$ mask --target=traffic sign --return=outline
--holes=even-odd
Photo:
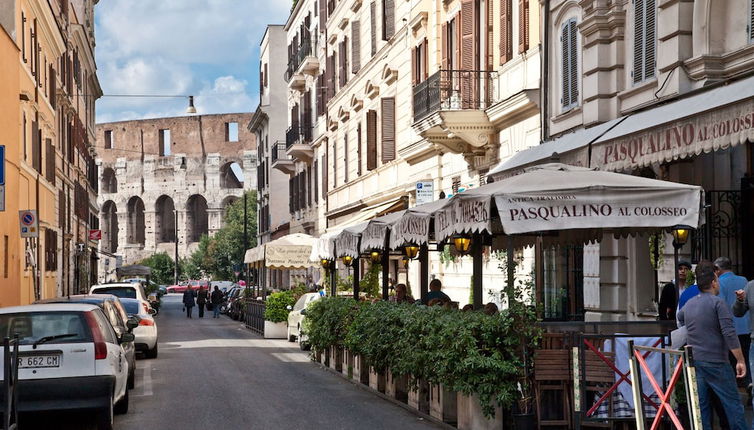
[[[94,241],[100,241],[102,238],[102,231],[98,229],[93,229],[89,230],[89,240]]]
[[[416,183],[416,204],[419,205],[426,203],[432,202],[434,199],[434,185],[433,181],[420,181]]]
[[[20,228],[21,238],[35,238],[39,236],[38,225],[37,210],[23,210],[19,212]]]

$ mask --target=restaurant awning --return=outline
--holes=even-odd
[[[393,225],[398,220],[407,212],[403,211],[391,213],[374,219],[370,221],[362,233],[359,248],[362,253],[370,252],[372,250],[383,250],[387,245],[387,240],[389,232]]]
[[[266,267],[274,269],[301,269],[316,266],[318,260],[311,260],[312,248],[316,240],[311,236],[300,233],[294,233],[266,243],[246,251],[244,262],[248,264],[263,261]]]
[[[397,249],[402,246],[409,243],[421,245],[429,242],[430,224],[431,218],[436,211],[448,204],[449,200],[442,199],[414,207],[407,210],[391,225],[389,244],[391,249]]]
[[[349,256],[353,258],[359,258],[359,242],[362,233],[367,226],[369,222],[363,222],[347,228],[346,228],[339,234],[335,238],[335,253],[337,257]]]
[[[621,171],[629,170],[657,163],[668,162],[737,145],[748,140],[754,140],[754,76],[712,89],[704,89],[698,94],[680,99],[670,103],[633,114],[595,141],[592,149],[591,166],[599,166],[602,170]]]
[[[245,254],[244,261],[245,264],[253,264],[264,260],[264,244],[263,244],[247,250]]]

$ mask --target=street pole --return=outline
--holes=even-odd
[[[174,240],[175,244],[174,255],[174,285],[178,285],[179,279],[179,269],[178,238],[178,216],[177,211],[174,207]]]
[[[247,194],[244,189],[243,201],[244,207],[244,225],[243,242],[242,267],[243,277],[246,285],[247,291],[247,296],[248,298],[249,280],[247,267],[244,260],[245,258],[245,254],[248,248],[247,227]]]

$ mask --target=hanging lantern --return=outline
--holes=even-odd
[[[377,263],[381,261],[382,256],[379,250],[372,250],[370,254],[370,259],[373,263]]]
[[[325,269],[327,269],[328,268],[330,264],[330,260],[326,259],[321,259],[321,266]]]
[[[457,235],[452,238],[454,245],[457,252],[461,254],[468,254],[472,242],[471,238],[465,235]]]
[[[342,257],[343,264],[350,267],[353,261],[353,257],[346,255]]]
[[[419,252],[419,246],[415,244],[408,244],[404,246],[404,251],[406,255],[409,259],[415,259],[417,256]]]
[[[677,226],[673,228],[672,234],[674,239],[673,243],[676,247],[680,248],[684,246],[687,242],[689,237],[690,232],[690,228],[687,226]]]

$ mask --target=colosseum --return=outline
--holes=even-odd
[[[251,113],[239,113],[167,118],[104,123],[96,125],[97,151],[100,178],[99,200],[102,234],[100,244],[100,276],[104,279],[111,278],[117,263],[126,265],[135,263],[157,252],[165,252],[173,256],[177,239],[179,258],[184,258],[195,250],[202,235],[213,234],[222,227],[225,209],[233,202],[243,196],[243,190],[256,190],[256,144],[254,135],[245,128],[251,117]]]

